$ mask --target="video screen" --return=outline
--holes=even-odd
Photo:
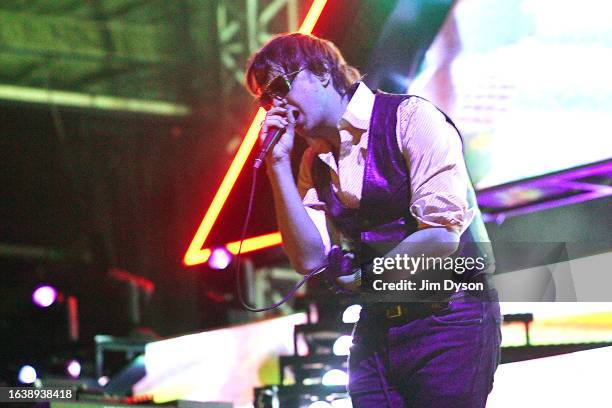
[[[463,135],[467,163],[477,190],[550,173],[612,158],[612,82],[608,79],[612,68],[612,26],[610,18],[612,7],[609,3],[595,0],[579,1],[523,0],[464,0],[457,3],[426,55],[422,68],[409,89],[409,93],[425,96],[452,116]]]

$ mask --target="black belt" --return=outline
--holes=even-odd
[[[407,322],[437,314],[448,307],[448,302],[413,302],[409,303],[377,303],[364,306],[360,320],[360,324],[371,325],[369,324],[378,325],[393,326],[403,324]]]
[[[447,308],[449,302],[445,300],[433,301],[385,303],[374,303],[364,305],[360,319],[364,320],[362,324],[371,325],[369,324],[378,325],[395,326],[403,323],[437,314]],[[484,284],[484,291],[478,293],[474,293],[469,291],[462,291],[473,296],[473,300],[490,301],[497,301],[497,294],[492,285],[489,272],[475,276],[471,277],[465,281],[474,283],[481,282]]]

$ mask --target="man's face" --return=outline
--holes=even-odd
[[[331,100],[329,93],[332,86],[324,87],[321,79],[306,69],[301,70],[294,75],[285,75],[292,72],[284,72],[281,67],[272,70],[267,81],[271,81],[277,76],[283,73],[290,83],[290,89],[281,100],[278,96],[272,99],[273,106],[282,106],[287,108],[295,120],[296,124],[296,132],[301,136],[309,138],[317,138],[317,130],[326,125],[329,121],[329,107]]]

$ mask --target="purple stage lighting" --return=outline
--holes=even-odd
[[[42,285],[37,287],[34,291],[32,295],[32,300],[38,307],[45,308],[51,306],[57,299],[58,294],[56,289],[54,287],[47,285]]]
[[[66,368],[66,372],[67,372],[69,376],[75,379],[79,377],[81,373],[81,364],[76,360],[70,360],[67,364]]]
[[[231,262],[233,257],[226,248],[214,248],[212,252],[208,261],[209,267],[213,269],[220,270],[225,269]]]

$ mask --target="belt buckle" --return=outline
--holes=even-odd
[[[402,316],[403,312],[400,304],[396,304],[393,308],[390,308],[386,309],[386,316],[389,320],[390,319],[396,318]]]

